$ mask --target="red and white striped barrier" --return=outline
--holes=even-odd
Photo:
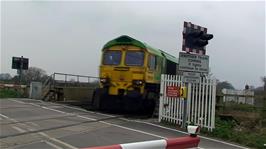
[[[187,130],[190,135],[190,136],[181,137],[177,138],[164,139],[160,140],[149,141],[132,143],[122,144],[113,145],[109,146],[102,146],[96,147],[82,148],[85,149],[178,149],[193,148],[198,147],[198,145],[200,141],[200,138],[196,136],[199,132],[201,127],[197,126],[191,126],[191,125],[187,127]]]
[[[198,145],[200,141],[199,137],[195,137],[187,136],[185,137],[174,138],[168,139],[158,140],[152,141],[138,142],[134,143],[122,144],[107,146],[94,147],[84,148],[82,149],[178,149],[193,148],[198,147]]]

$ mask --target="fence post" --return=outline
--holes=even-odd
[[[53,75],[53,89],[55,86],[55,72]]]
[[[187,115],[189,123],[191,122],[191,114],[192,116],[191,111],[191,83],[188,83],[187,92],[187,100],[188,104],[187,102],[188,106],[186,107],[188,107],[187,112],[188,110]]]
[[[164,86],[165,78],[164,80],[165,75],[163,74],[162,73],[161,78],[160,90],[160,94],[159,97],[160,95],[159,100],[160,100],[159,103],[159,114],[158,119],[159,117],[159,122],[161,122],[162,116],[163,112],[162,114],[163,102],[163,100],[164,96],[163,98],[164,94]]]
[[[211,120],[212,118],[211,123],[211,132],[214,127],[215,129],[215,112],[216,98],[216,79],[213,79],[213,81],[211,85],[212,85],[212,90],[213,88],[212,93],[212,115]]]
[[[67,74],[65,74],[65,85],[64,85],[66,88],[67,80]]]

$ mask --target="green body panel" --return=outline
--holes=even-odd
[[[124,45],[132,45],[146,50],[150,53],[156,56],[157,56],[157,61],[159,68],[159,70],[154,71],[154,79],[159,82],[161,79],[161,74],[165,74],[166,72],[166,67],[167,61],[170,61],[175,63],[178,64],[178,59],[175,57],[159,49],[151,47],[151,46],[145,43],[135,39],[126,35],[123,35],[110,41],[106,43],[103,47],[102,51],[103,51],[113,46]]]
[[[110,47],[118,45],[133,45],[137,47],[144,48],[142,49],[147,49],[147,51],[155,55],[166,59],[173,62],[178,63],[178,59],[175,57],[159,49],[155,48],[152,47],[145,43],[135,39],[126,35],[123,35],[119,37],[112,40],[105,44],[102,50],[104,50]]]
[[[124,35],[121,36],[112,40],[108,42],[104,45],[103,50],[104,50],[110,47],[118,45],[133,45],[141,48],[146,49],[146,46],[141,42],[128,36]]]

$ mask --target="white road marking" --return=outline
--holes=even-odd
[[[57,139],[52,137],[47,134],[43,132],[38,132],[38,134],[47,138],[48,139],[58,143],[72,149],[79,149],[71,145]],[[30,131],[35,131],[35,129],[29,128]]]
[[[156,137],[166,139],[166,137],[161,136],[154,134],[146,132],[139,130],[126,127],[110,123],[102,121],[98,121],[101,123],[102,123],[113,126],[128,130],[140,133],[145,134]],[[89,120],[98,120],[96,119],[95,119],[83,116],[77,114],[77,118],[78,117]],[[57,110],[55,111],[67,114],[72,114],[70,113],[65,112],[58,110]],[[53,109],[46,107],[44,108],[46,109],[50,110],[54,110],[56,109]],[[45,107],[44,106],[35,105],[43,108]],[[34,105],[36,104],[31,104]]]
[[[4,118],[8,119],[10,118],[2,114],[0,114],[0,116],[4,117]]]
[[[158,137],[159,138],[166,139],[166,137],[165,137],[151,133],[150,133],[143,131],[135,129],[122,126],[110,123],[102,121],[99,122],[102,123],[113,126],[121,128],[128,130],[129,130],[141,133],[146,134],[152,136]]]
[[[45,143],[57,149],[64,149],[50,142],[46,141],[44,141]]]
[[[21,103],[24,104],[29,104],[34,106],[41,107],[41,108],[46,109],[57,112],[65,114],[67,113],[59,110],[58,110],[50,108],[43,106],[33,103],[28,103],[20,101],[13,99],[9,99],[15,102]]]
[[[43,136],[53,141],[63,145],[72,149],[79,149],[71,145],[59,140],[55,138],[50,137],[49,135],[44,133],[45,132],[38,132],[38,134]],[[12,126],[12,128],[13,128],[20,132],[21,133],[23,133],[27,131],[16,126]],[[18,122],[17,120],[10,118],[9,117],[2,114],[0,114],[0,116],[1,116],[7,119],[10,119],[11,121]],[[19,124],[22,125],[23,125],[30,128],[28,128],[28,130],[33,131],[34,131],[36,130],[32,128],[31,129],[29,125],[23,124]],[[31,124],[35,125],[39,125],[32,122],[31,123]]]
[[[126,127],[110,123],[106,122],[100,121],[100,123],[104,123],[105,124],[114,126],[125,129],[137,132],[146,134],[157,137],[165,139],[166,137],[161,136],[154,134],[146,132],[139,130]],[[198,136],[201,138],[217,142],[232,146],[237,147],[243,149],[248,149],[248,148],[233,144],[218,140],[202,136]],[[135,121],[135,122],[147,124],[155,126],[169,130],[185,134],[189,134],[186,132],[185,132],[174,129],[169,128],[154,124],[147,122]],[[86,116],[81,116],[77,114],[77,116],[81,117],[81,118],[93,120],[92,118],[84,117]],[[59,112],[60,111],[61,113],[70,114],[72,113],[69,113],[58,110],[55,111]],[[43,107],[45,106],[36,105],[36,106]],[[50,110],[52,108],[47,108],[47,107],[45,108]],[[131,121],[133,120],[126,119],[126,120]],[[107,116],[111,116],[113,115],[109,115]],[[52,110],[54,110],[56,109],[53,109]],[[107,115],[106,113],[105,115]]]
[[[52,103],[55,105],[61,106],[64,107],[73,109],[81,111],[90,113],[97,114],[105,116],[109,116],[112,117],[116,115],[105,114],[103,113],[89,111],[75,107],[68,106],[66,105]],[[29,104],[39,107],[43,107],[41,108],[47,109],[61,113],[67,113],[59,110],[58,110],[50,108],[36,104],[32,103],[27,103],[22,101],[18,101],[14,99],[8,99],[16,102],[19,102],[25,104]],[[34,99],[28,99],[26,100],[33,101],[37,101]],[[46,103],[48,102],[39,101],[42,103]]]
[[[41,132],[37,133],[53,141],[63,145],[69,148],[74,149],[79,149],[71,145],[59,140],[55,138],[50,137],[48,134]]]
[[[66,112],[65,112],[58,110],[50,108],[43,106],[41,106],[39,107],[46,109],[57,112],[61,113],[66,114]],[[35,104],[31,104],[34,105],[35,105],[39,106],[39,105]],[[70,113],[68,113],[68,114],[72,114]]]
[[[12,128],[13,128],[21,133],[27,132],[26,131],[16,126],[12,126]]]
[[[18,122],[16,120],[5,115],[1,114],[0,115],[0,116],[5,117],[3,118],[8,119],[12,121],[13,122]]]
[[[115,116],[115,115],[101,113],[99,112],[95,112],[82,109],[77,107],[73,107],[66,105],[58,104],[56,103],[51,103],[53,104],[59,106],[63,106],[64,107],[73,109],[85,112],[94,113],[92,114],[97,114],[105,116],[112,116],[110,117]],[[36,99],[25,99],[31,101],[36,101]],[[39,101],[42,103],[50,103],[52,102],[45,102],[41,100]],[[39,104],[38,106],[40,106]]]
[[[116,115],[104,114],[105,113],[94,112],[82,109],[74,107],[63,105],[63,107],[65,107],[77,110],[90,113],[97,114],[105,116],[109,116],[112,117]],[[61,104],[61,106],[62,106],[62,105]]]
[[[96,121],[98,119],[95,119],[83,116],[78,115],[76,116],[84,119]]]
[[[25,104],[25,102],[13,99],[7,99],[9,100],[13,100],[11,101],[17,102],[23,104]]]
[[[39,125],[33,122],[26,122],[34,126],[39,127],[41,127]]]
[[[147,122],[144,122],[136,120],[131,120],[123,118],[125,120],[134,122],[141,123],[154,126],[165,129],[172,131],[173,131],[185,134],[189,134],[190,133],[186,132],[174,129],[170,128],[155,124]]]

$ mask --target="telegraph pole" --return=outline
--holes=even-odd
[[[29,59],[28,58],[24,58],[23,56],[19,57],[12,57],[12,69],[16,69],[17,71],[18,76],[18,80],[17,84],[18,82],[21,86],[22,82],[23,74],[23,70],[27,70],[28,68],[29,63]]]
[[[184,103],[183,107],[184,105],[183,110],[184,110],[183,113],[183,121],[181,127],[182,128],[186,128],[187,114],[187,98],[184,98]],[[187,85],[186,86],[187,88]]]
[[[21,84],[22,80],[22,75],[23,61],[23,56],[21,56],[20,61],[19,75],[19,83],[21,86],[22,82]]]

